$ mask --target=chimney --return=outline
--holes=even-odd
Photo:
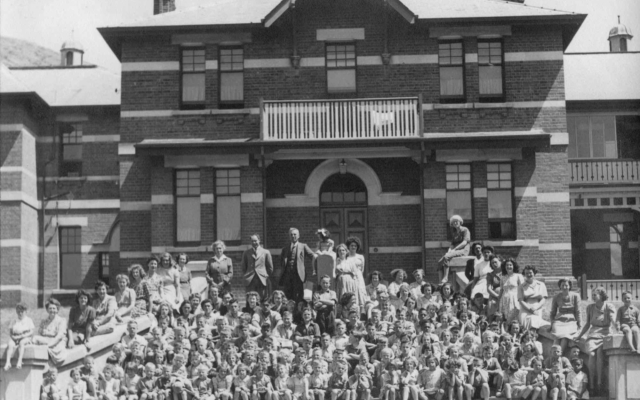
[[[153,11],[154,15],[170,12],[175,10],[176,8],[175,4],[175,0],[153,0],[154,2],[154,9]]]

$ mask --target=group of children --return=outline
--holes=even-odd
[[[276,291],[271,298],[261,302],[256,292],[247,293],[247,304],[240,312],[237,300],[233,299],[220,307],[220,302],[192,296],[191,303],[194,313],[188,317],[171,315],[159,318],[147,336],[138,335],[138,322],[129,319],[123,339],[115,345],[105,367],[98,371],[92,358],[86,356],[83,367],[71,371],[72,380],[68,388],[58,387],[56,370],[52,369],[42,388],[42,400],[86,400],[90,399],[109,400],[368,400],[373,397],[383,400],[454,400],[488,399],[493,392],[496,397],[563,400],[588,398],[586,370],[578,348],[571,348],[569,358],[564,357],[560,346],[554,346],[549,357],[542,359],[542,348],[535,329],[523,331],[517,321],[506,321],[500,312],[491,315],[462,296],[432,296],[429,303],[411,311],[404,305],[393,306],[385,293],[365,312],[353,306],[352,295],[339,300],[330,288],[330,278],[325,276],[311,301],[298,304],[287,302],[282,292]]]

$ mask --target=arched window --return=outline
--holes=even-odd
[[[345,174],[335,174],[326,179],[322,185],[320,191],[320,203],[324,206],[330,206],[341,205],[346,206],[350,205],[357,206],[367,205],[367,189],[362,180],[355,175],[347,173]]]
[[[66,54],[66,65],[68,66],[72,66],[73,64],[73,53],[72,51],[68,51]]]

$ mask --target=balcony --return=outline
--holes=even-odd
[[[418,97],[403,98],[328,100],[270,101],[263,101],[261,105],[261,138],[265,141],[324,141],[331,140],[390,139],[417,138],[421,136],[420,129],[421,105]]]
[[[640,160],[622,159],[598,159],[586,160],[570,160],[571,170],[571,184],[635,184],[640,183]]]

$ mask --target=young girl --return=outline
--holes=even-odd
[[[348,366],[346,361],[339,361],[336,365],[335,369],[329,380],[328,385],[331,395],[331,400],[350,400],[351,396],[351,392],[348,387],[348,379],[347,372]]]
[[[126,364],[125,376],[122,382],[120,391],[121,395],[121,399],[128,400],[138,400],[138,384],[140,380],[140,376],[138,374],[138,364],[134,362],[130,362]]]
[[[536,358],[532,362],[532,366],[533,370],[529,371],[526,379],[527,389],[531,395],[530,400],[535,400],[539,398],[542,400],[546,400],[547,396],[547,391],[546,382],[548,378],[548,374],[542,370],[542,361]]]
[[[319,254],[332,252],[334,247],[334,241],[330,238],[331,234],[326,228],[321,228],[317,230],[316,234],[319,240],[317,243],[317,249],[316,253]]]
[[[138,392],[140,396],[139,399],[142,400],[152,400],[156,398],[156,376],[156,366],[152,363],[147,363],[144,368],[143,377],[139,381],[137,387]]]
[[[464,379],[465,375],[462,369],[462,365],[461,360],[450,358],[447,362],[445,366],[446,373],[445,376],[445,380],[447,387],[448,400],[453,400],[455,395],[456,400],[462,400],[464,389]]]
[[[277,371],[278,375],[274,381],[274,385],[273,400],[291,400],[292,392],[288,385],[288,375],[287,366],[283,364],[278,364]]]
[[[231,390],[233,383],[233,376],[227,364],[222,364],[217,374],[212,378],[213,390],[214,394],[221,400],[230,400],[233,396]]]
[[[252,400],[271,400],[273,389],[270,377],[265,374],[266,368],[260,363],[255,367],[254,372],[255,375],[252,379]]]
[[[289,388],[292,392],[292,399],[297,400],[307,400],[308,398],[309,384],[307,379],[305,376],[305,371],[302,365],[298,364],[293,366],[292,371],[293,376],[289,377],[287,384]]]
[[[385,371],[381,374],[380,379],[380,388],[381,386],[380,399],[383,400],[396,400],[396,393],[398,392],[400,385],[400,378],[396,370],[396,364],[390,362],[387,365]]]
[[[251,383],[249,375],[249,369],[246,365],[240,364],[237,369],[237,375],[233,378],[234,394],[234,400],[249,400],[251,393]]]
[[[313,368],[313,373],[309,377],[309,388],[310,396],[311,400],[325,400],[326,389],[328,386],[328,379],[322,370],[323,366],[321,360],[314,360],[312,364]]]
[[[373,386],[372,376],[374,372],[373,365],[369,363],[369,358],[368,353],[362,352],[359,356],[359,362],[354,371],[354,375],[350,380],[352,391],[353,389],[352,399],[355,400],[362,398],[362,400],[369,400],[372,386]]]
[[[419,394],[420,400],[441,400],[444,394],[443,386],[444,384],[444,376],[445,372],[440,368],[438,366],[438,361],[435,357],[431,356],[426,359],[426,368],[421,370],[418,378]]]
[[[87,390],[87,386],[85,381],[81,380],[81,374],[80,367],[77,367],[71,370],[70,375],[72,380],[69,384],[67,391],[67,398],[70,400],[84,400],[89,397]]]
[[[388,286],[388,291],[389,295],[393,298],[398,298],[398,293],[402,284],[403,284],[407,277],[407,272],[402,269],[395,269],[390,272],[393,280]]]
[[[62,391],[57,382],[57,378],[58,374],[57,368],[51,367],[46,375],[41,388],[41,393],[40,400],[60,400],[62,396]]]
[[[467,395],[467,399],[476,398],[480,397],[485,400],[489,400],[490,394],[489,385],[485,373],[481,368],[481,360],[478,358],[473,358],[469,366],[469,374],[466,376],[465,391]]]
[[[6,371],[11,368],[11,359],[18,348],[18,357],[16,365],[16,369],[21,369],[25,346],[31,344],[31,340],[35,330],[34,322],[26,314],[27,306],[22,303],[18,303],[15,308],[17,316],[17,319],[10,325],[9,330],[10,337],[8,343],[6,358],[4,369]]]
[[[507,400],[522,398],[523,399],[527,398],[530,392],[527,387],[527,378],[528,372],[524,370],[520,369],[518,362],[514,360],[510,360],[509,367],[503,372],[503,393]]]
[[[192,385],[194,389],[195,393],[197,393],[199,400],[213,400],[216,398],[213,394],[213,385],[211,381],[207,376],[209,369],[206,365],[202,364],[196,370],[197,374],[197,378],[192,380]]]
[[[413,400],[419,400],[418,391],[418,379],[417,360],[413,357],[409,357],[404,360],[403,367],[403,371],[400,377],[400,386],[402,394],[402,400],[409,400],[410,395]]]
[[[118,380],[114,378],[115,369],[112,364],[107,364],[104,368],[102,374],[102,378],[99,382],[99,386],[97,392],[97,400],[117,400],[118,395],[120,391],[120,385]],[[137,395],[134,400],[138,400]]]

